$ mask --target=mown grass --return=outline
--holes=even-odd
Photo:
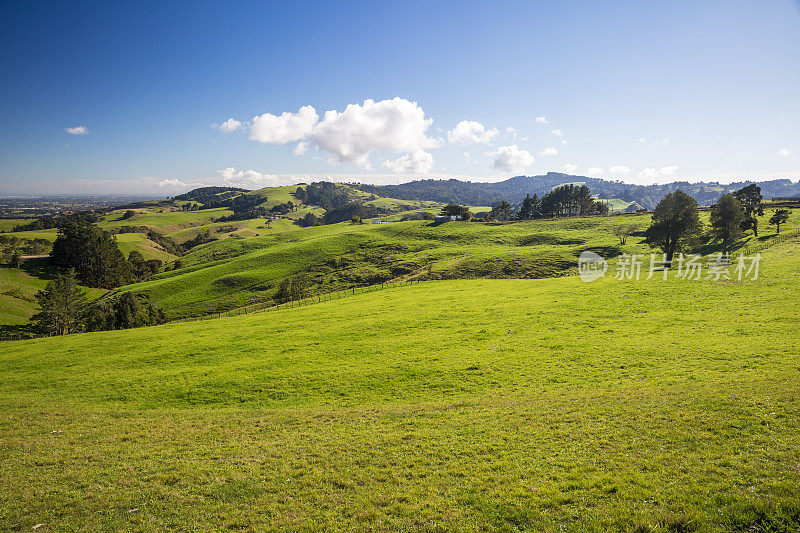
[[[800,396],[800,321],[796,312],[800,242],[797,238],[766,249],[758,281],[618,281],[609,278],[586,285],[575,277],[542,280],[498,279],[439,281],[363,294],[306,307],[203,322],[0,344],[0,528],[28,530],[39,522],[58,530],[106,530],[221,529],[299,531],[333,530],[784,531],[800,528]]]

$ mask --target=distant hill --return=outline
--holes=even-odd
[[[202,203],[214,203],[222,201],[229,200],[249,191],[248,189],[233,187],[223,187],[214,186],[210,187],[203,187],[194,189],[188,192],[174,197],[174,200],[183,201],[196,201]]]
[[[359,189],[373,194],[407,200],[425,200],[472,205],[490,205],[506,200],[513,204],[521,202],[527,193],[541,196],[555,187],[567,183],[584,182],[598,198],[618,199],[628,202],[635,202],[648,209],[653,209],[666,194],[681,189],[692,196],[702,205],[711,205],[723,194],[737,190],[751,183],[757,183],[762,189],[762,193],[765,198],[800,195],[800,183],[785,179],[765,181],[743,181],[724,185],[714,182],[703,182],[693,183],[681,181],[657,185],[638,185],[554,172],[543,175],[533,176],[517,176],[504,181],[491,183],[470,182],[453,179],[445,180],[430,179],[413,181],[404,184],[379,186],[366,184],[353,184]]]

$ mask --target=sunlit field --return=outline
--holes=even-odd
[[[495,530],[790,530],[800,526],[798,499],[800,343],[796,305],[799,241],[795,239],[764,249],[759,279],[740,281],[617,281],[610,276],[589,284],[576,278],[430,281],[297,308],[201,322],[0,344],[2,427],[2,527],[28,529],[39,522],[55,529],[211,529],[344,530],[348,529]]]

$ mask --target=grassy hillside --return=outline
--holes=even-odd
[[[29,530],[35,523],[62,530],[242,529],[291,531],[334,530],[489,530],[785,531],[800,528],[800,417],[800,323],[796,311],[800,242],[795,239],[765,249],[760,279],[746,282],[680,281],[623,282],[608,278],[587,285],[576,278],[455,280],[424,283],[296,308],[227,319],[0,344],[0,528]]]
[[[537,278],[559,276],[574,273],[580,251],[590,249],[610,258],[623,253],[649,254],[656,251],[641,243],[641,237],[631,237],[621,246],[613,228],[625,223],[644,229],[650,224],[650,215],[637,215],[534,221],[506,224],[492,224],[457,222],[438,224],[428,221],[411,221],[377,225],[352,225],[347,223],[283,232],[276,225],[274,234],[254,238],[225,239],[199,247],[183,257],[184,269],[165,273],[146,283],[129,286],[125,290],[145,291],[173,318],[200,315],[241,306],[273,297],[283,279],[304,273],[308,275],[313,293],[326,292],[398,279],[509,278]],[[749,236],[741,241],[744,246],[770,240],[774,235],[774,229],[763,226],[760,239]],[[800,229],[800,219],[795,217],[784,227],[784,234]],[[703,254],[716,250],[715,245],[703,246]]]
[[[48,280],[52,279],[54,275],[53,269],[48,264],[46,259],[25,259],[22,269],[0,267],[0,325],[19,325],[28,323],[30,318],[37,310],[37,305],[34,295],[46,286]],[[102,289],[93,289],[84,287],[90,298],[96,298],[107,292]]]
[[[136,291],[144,291],[172,317],[193,316],[231,308],[272,297],[282,279],[304,273],[310,276],[313,291],[325,292],[401,278],[537,278],[563,275],[575,269],[580,251],[591,248],[611,257],[622,251],[647,251],[632,238],[626,246],[620,246],[612,228],[622,222],[621,218],[597,217],[584,219],[537,221],[514,224],[451,223],[438,224],[428,221],[412,221],[378,225],[353,225],[346,223],[275,234],[267,237],[219,241],[202,246],[182,259],[186,268],[180,271],[167,272],[148,282],[126,287]],[[647,227],[649,216],[624,217],[624,222]]]
[[[110,213],[100,225],[111,230],[126,225],[150,227],[181,244],[207,232],[216,241],[195,247],[181,258],[184,269],[165,272],[146,283],[128,286],[121,290],[145,291],[173,318],[201,315],[268,300],[274,296],[282,280],[306,272],[310,277],[312,293],[325,292],[401,278],[406,279],[543,277],[560,276],[574,271],[578,254],[584,249],[593,249],[611,257],[621,252],[649,254],[653,251],[640,243],[641,238],[631,237],[626,246],[620,246],[613,227],[622,224],[633,224],[641,230],[649,224],[649,215],[602,217],[579,219],[545,220],[499,225],[454,222],[437,225],[429,221],[398,222],[404,217],[439,210],[434,205],[383,217],[392,224],[376,225],[352,225],[348,223],[303,229],[289,219],[216,222],[212,220],[231,212],[224,208],[191,212],[172,211],[162,206],[137,209],[133,218],[121,220],[123,209]],[[126,233],[115,236],[124,254],[137,250],[146,257],[169,262],[177,258],[141,233]],[[3,303],[6,312],[0,312],[0,324],[17,323],[34,312],[32,300]],[[56,239],[56,230],[15,233],[20,236]],[[800,230],[800,217],[792,216],[784,227],[784,233]],[[766,226],[769,213],[762,218],[761,239],[770,239],[775,229]],[[296,218],[313,208],[305,206],[291,214]],[[749,235],[743,243],[760,241]],[[13,282],[6,288],[7,292],[17,290]],[[712,246],[703,248],[704,254],[714,250]]]

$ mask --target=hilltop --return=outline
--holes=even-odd
[[[359,188],[366,191],[408,200],[430,200],[460,203],[471,205],[493,205],[503,200],[509,201],[513,204],[520,203],[527,193],[541,196],[557,186],[567,183],[582,183],[587,185],[595,195],[602,199],[619,199],[625,202],[638,204],[647,209],[653,209],[666,194],[680,189],[696,199],[700,205],[709,205],[714,202],[723,194],[737,190],[751,183],[761,186],[764,198],[800,196],[800,183],[785,179],[762,181],[749,180],[727,184],[712,182],[696,182],[680,181],[656,185],[638,185],[583,176],[552,172],[543,175],[514,177],[504,181],[489,183],[464,181],[455,179],[443,180],[418,180],[398,185],[382,185],[357,184]]]

